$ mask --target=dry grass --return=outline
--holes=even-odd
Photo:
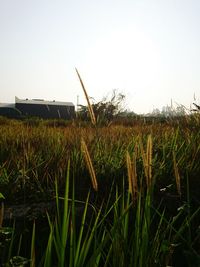
[[[151,135],[149,135],[147,141],[147,150],[146,154],[147,158],[146,163],[147,161],[148,177],[148,181],[147,186],[151,186],[152,182],[152,139]]]
[[[137,199],[138,189],[137,177],[136,164],[136,156],[134,152],[132,162],[131,159],[129,152],[127,151],[126,155],[126,159],[128,175],[129,191],[131,193],[133,201],[133,203],[135,203]]]
[[[139,144],[142,158],[143,162],[144,169],[146,180],[147,188],[149,188],[151,186],[152,182],[152,138],[150,134],[147,139],[147,145],[146,152],[145,152],[143,144],[141,138],[139,140]]]
[[[81,141],[81,149],[83,153],[90,175],[93,188],[96,191],[98,191],[98,185],[94,169],[90,155],[86,144],[83,138]]]
[[[181,188],[180,177],[177,163],[176,158],[174,151],[173,152],[173,161],[174,171],[176,183],[178,193],[181,198]]]
[[[76,72],[78,76],[80,82],[85,96],[87,101],[88,107],[89,112],[92,124],[95,125],[96,125],[96,119],[91,103],[90,105],[90,101],[86,90],[83,82],[79,73],[77,69],[76,68]]]

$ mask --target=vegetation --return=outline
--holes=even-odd
[[[125,98],[125,96],[121,93],[116,93],[118,92],[114,89],[110,98],[111,99],[109,99],[105,97],[100,101],[91,105],[91,110],[93,110],[93,114],[92,117],[96,116],[95,117],[95,122],[99,125],[108,125],[114,118],[118,118],[126,113],[123,109],[123,102]],[[81,120],[85,120],[89,121],[91,116],[90,115],[90,109],[88,113],[88,107],[86,106],[80,105],[79,108],[77,115]]]
[[[119,116],[119,106],[122,98],[116,98],[115,93],[110,102],[100,102],[96,105],[91,104],[78,70],[76,71],[88,104],[85,114],[89,115],[92,124],[83,122],[80,118],[67,124],[63,121],[45,121],[31,118],[19,122],[1,119],[0,138],[1,149],[0,154],[0,257],[2,266],[92,266],[182,266],[200,266],[200,236],[199,225],[200,201],[198,189],[200,184],[200,167],[199,163],[200,153],[200,119],[199,114],[171,116],[167,116],[164,120],[158,117]],[[5,218],[4,222],[4,200],[9,207],[5,211]],[[15,212],[21,204],[23,212]],[[11,208],[11,203],[20,203]],[[13,221],[12,212],[16,213]]]
[[[120,119],[109,126],[100,128],[78,120],[63,124],[63,122],[37,120],[35,124],[33,119],[29,121],[0,120],[0,185],[1,199],[4,203],[5,214],[4,222],[1,210],[0,247],[2,266],[147,266],[200,266],[199,198],[200,174],[199,160],[200,156],[200,118],[199,113],[163,121],[132,117]],[[13,204],[25,205],[29,212],[20,218],[16,217],[15,224],[13,219],[8,218],[9,209]],[[42,210],[43,203],[51,203],[52,209],[47,209]],[[37,203],[41,210],[32,209]],[[11,209],[17,210],[17,205]]]

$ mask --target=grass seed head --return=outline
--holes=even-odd
[[[91,103],[90,105],[90,101],[86,90],[84,84],[80,75],[77,69],[75,69],[77,74],[83,90],[84,94],[85,95],[88,106],[88,108],[92,124],[95,125],[96,125],[96,119]]]
[[[131,161],[131,158],[129,153],[127,150],[126,157],[127,169],[128,175],[129,191],[130,192],[132,196],[133,202],[135,202],[137,198],[138,188],[137,184],[137,180],[136,163],[136,157],[134,152],[133,157],[133,161]]]

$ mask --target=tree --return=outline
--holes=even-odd
[[[111,121],[123,111],[123,104],[126,96],[121,93],[117,93],[117,90],[113,90],[112,93],[111,98],[105,97],[100,101],[91,105],[93,110],[98,124],[105,124],[110,122]],[[78,117],[84,120],[90,120],[90,117],[88,111],[88,107],[83,105],[79,105],[80,108],[78,112]]]

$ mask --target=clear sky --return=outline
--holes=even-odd
[[[78,94],[80,104],[85,104],[84,96],[75,71],[75,67],[79,70],[89,95],[99,101],[115,88],[126,95],[127,108],[137,113],[148,113],[154,108],[161,108],[173,101],[189,107],[196,96],[196,103],[200,103],[200,0],[0,0],[0,102],[14,102],[15,95],[21,98],[40,98],[51,100],[70,101],[76,103]]]

